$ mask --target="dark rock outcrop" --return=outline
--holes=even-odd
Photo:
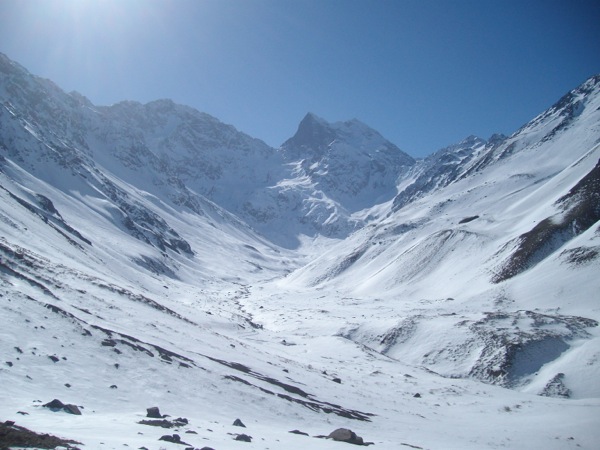
[[[233,426],[244,427],[244,428],[246,427],[244,423],[238,418],[233,422]]]
[[[158,407],[149,407],[151,408],[147,408],[147,416],[145,417],[161,419],[166,416],[161,415]]]
[[[155,420],[143,420],[138,422],[138,424],[160,427],[169,429],[170,428],[175,428],[182,427],[189,424],[188,419],[182,418],[178,418],[172,421],[167,419]]]
[[[55,412],[63,411],[75,415],[82,415],[82,414],[78,406],[71,404],[63,404],[59,399],[55,399],[50,402],[43,405],[45,407]]]
[[[543,389],[540,394],[542,396],[552,397],[567,398],[571,398],[571,392],[564,383],[565,373],[558,373],[550,380],[548,382]]]
[[[515,248],[503,263],[491,280],[495,283],[499,283],[515,276],[531,268],[543,260],[566,243],[595,225],[600,219],[600,160],[595,167],[576,184],[570,191],[555,202],[559,212],[539,222],[529,231],[519,236],[514,243]]]
[[[309,434],[296,429],[294,430],[289,431],[289,433],[300,435],[307,436],[309,436]]]
[[[71,440],[67,440],[47,434],[41,434],[19,426],[11,421],[0,423],[0,448],[9,448],[18,447],[47,449],[59,447],[74,450],[78,449],[72,445],[81,443]]]
[[[174,434],[172,435],[163,435],[159,440],[178,444],[183,445],[191,445],[181,440],[180,436],[178,434]]]
[[[245,442],[250,442],[252,441],[252,437],[248,435],[244,434],[240,434],[236,436],[237,437],[233,440]]]
[[[373,443],[365,443],[362,437],[359,436],[351,430],[344,428],[338,428],[329,434],[328,438],[335,441],[344,442],[357,445],[370,445]]]

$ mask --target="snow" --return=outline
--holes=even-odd
[[[545,449],[596,448],[600,433],[597,423],[600,401],[599,259],[589,256],[600,247],[598,222],[516,275],[496,284],[493,277],[513,253],[521,236],[545,219],[562,213],[557,203],[600,160],[598,84],[585,84],[564,107],[550,109],[507,139],[492,145],[472,136],[427,160],[409,163],[395,146],[357,120],[332,124],[311,114],[307,118],[326,131],[325,154],[306,162],[292,140],[278,151],[190,108],[164,100],[145,105],[130,102],[95,108],[40,82],[17,66],[0,80],[0,187],[0,380],[3,386],[0,420],[82,442],[82,448],[183,448],[157,439],[174,432],[193,447],[274,449],[343,448],[346,444],[313,438],[347,427],[378,448],[536,448]],[[68,126],[47,112],[45,103],[34,113],[23,96],[7,93],[20,76],[23,89],[46,90],[50,104],[72,119]],[[347,190],[366,160],[393,161],[386,173],[354,197]],[[190,424],[169,430],[138,424],[152,405],[173,418],[186,417]],[[55,398],[83,407],[81,417],[52,411],[41,406]],[[571,398],[539,396],[558,373]],[[415,183],[423,187],[402,207],[392,199]],[[251,444],[233,441],[238,432],[253,436]],[[586,258],[568,258],[582,249],[590,249]],[[45,209],[40,194],[51,201],[55,211]],[[231,425],[239,417],[248,428]],[[308,433],[309,437],[288,433],[295,429]]]

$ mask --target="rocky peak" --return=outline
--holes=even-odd
[[[315,155],[323,152],[327,147],[336,137],[336,133],[328,122],[309,112],[301,121],[294,136],[286,141],[282,146],[283,152],[287,159],[297,159],[304,154],[308,154]]]
[[[392,197],[395,192],[395,181],[405,167],[414,165],[415,160],[385,138],[378,132],[356,119],[340,122],[330,123],[309,112],[302,120],[295,135],[284,143],[281,148],[285,160],[296,165],[299,174],[308,178],[316,189],[340,204],[349,211],[355,211]]]
[[[403,152],[395,145],[386,139],[378,132],[357,119],[352,119],[347,121],[330,123],[312,113],[308,113],[300,123],[297,131],[294,136],[286,141],[281,147],[284,155],[288,161],[321,158],[333,158],[340,156],[345,158],[361,153],[368,158],[377,159],[384,155],[396,160],[401,165],[413,165],[415,160]]]

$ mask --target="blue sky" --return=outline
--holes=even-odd
[[[332,122],[357,117],[413,156],[421,157],[472,134],[486,138],[496,131],[509,134],[592,75],[600,73],[600,2],[579,0],[239,0],[72,0],[0,0],[0,50],[33,73],[51,79],[66,91],[77,90],[99,106],[127,99],[144,102],[166,97],[208,113],[275,147],[293,135],[301,118],[310,111]]]

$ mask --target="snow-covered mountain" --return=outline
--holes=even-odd
[[[596,339],[598,288],[597,280],[600,231],[600,162],[600,77],[594,77],[510,137],[487,143],[475,137],[430,156],[403,177],[411,179],[394,199],[389,216],[345,240],[289,277],[293,284],[334,287],[361,295],[377,290],[398,299],[397,319],[366,320],[349,326],[341,335],[413,364],[424,365],[449,377],[473,376],[488,382],[543,393],[543,387],[562,372],[573,396],[600,396],[600,384],[584,382],[596,373],[593,362],[600,345]],[[570,359],[584,347],[589,347],[577,365]],[[440,338],[424,338],[441,329]]]
[[[321,192],[341,205],[344,209],[353,212],[378,204],[393,198],[396,192],[396,179],[404,169],[415,164],[414,160],[374,130],[355,119],[350,121],[331,124],[309,112],[301,122],[295,135],[282,145],[282,151],[287,162],[297,164],[297,170],[305,177]]]
[[[67,93],[0,54],[0,314],[0,378],[3,388],[0,417],[36,431],[81,441],[81,448],[182,448],[258,448],[338,448],[346,444],[290,432],[327,435],[336,428],[349,428],[379,448],[595,448],[600,437],[596,419],[600,402],[600,280],[600,77],[593,77],[510,136],[470,137],[417,162],[360,121],[332,123],[308,113],[295,134],[277,150],[206,114],[168,100],[97,107],[79,93]],[[82,415],[68,415],[75,409],[40,406],[55,398],[77,406]],[[146,418],[146,409],[154,406],[173,417]],[[9,446],[6,424],[0,431],[0,447]],[[247,428],[231,425],[239,417]]]
[[[413,159],[368,126],[356,120],[332,124],[309,112],[301,122],[295,135],[283,144],[280,151],[286,173],[270,187],[257,190],[246,207],[243,216],[272,240],[287,247],[296,247],[298,235],[343,238],[366,224],[365,212],[374,206],[390,199],[395,195],[397,176],[416,163]]]

